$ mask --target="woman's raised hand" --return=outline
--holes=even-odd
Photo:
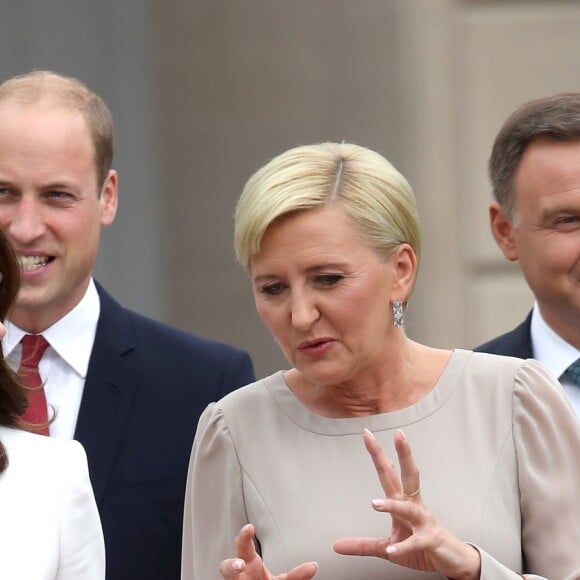
[[[424,505],[421,498],[421,487],[419,473],[408,442],[402,430],[395,435],[395,447],[398,457],[401,473],[400,478],[372,433],[366,429],[363,437],[366,448],[373,461],[386,498],[373,500],[371,505],[376,511],[390,513],[392,518],[391,535],[386,538],[349,537],[336,540],[332,546],[336,553],[347,555],[372,556],[386,559],[399,565],[418,570],[436,572],[451,579],[477,580],[480,576],[480,555],[476,549],[460,540],[440,524]]]
[[[254,535],[254,529],[251,524],[247,524],[241,530],[234,542],[236,554],[236,558],[228,559],[221,562],[219,570],[222,577],[227,580],[311,580],[315,575],[318,567],[316,562],[304,563],[296,567],[287,573],[274,576],[267,570],[255,548],[253,539]]]

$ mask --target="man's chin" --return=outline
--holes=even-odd
[[[51,303],[50,294],[46,288],[27,288],[25,284],[19,291],[13,310],[34,310],[41,309],[47,306]]]

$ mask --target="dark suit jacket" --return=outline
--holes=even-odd
[[[230,391],[254,380],[252,364],[247,353],[223,344],[202,339],[139,315],[122,307],[98,285],[101,309],[74,438],[82,443],[87,453],[90,474],[104,530],[107,562],[107,580],[179,580],[180,572],[183,507],[189,457],[199,416],[206,406]]]
[[[474,349],[475,351],[503,355],[512,356],[525,359],[534,357],[532,346],[530,326],[531,326],[531,311],[524,322],[513,330],[481,345]]]

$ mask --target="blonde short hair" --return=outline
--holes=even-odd
[[[250,177],[238,201],[235,216],[234,244],[238,261],[248,271],[252,256],[259,254],[261,241],[266,230],[274,221],[290,213],[306,210],[329,203],[337,203],[358,229],[362,238],[385,259],[389,258],[396,247],[403,243],[408,243],[420,259],[420,226],[413,192],[407,180],[381,155],[367,148],[347,143],[321,143],[296,147],[277,156]]]

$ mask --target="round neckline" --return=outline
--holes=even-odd
[[[264,379],[266,389],[273,398],[279,409],[297,425],[306,430],[317,434],[338,436],[343,435],[359,434],[366,428],[374,432],[396,429],[423,420],[442,406],[449,398],[457,386],[459,377],[473,352],[460,349],[454,349],[443,371],[432,389],[420,400],[399,410],[359,417],[331,418],[317,414],[307,408],[293,393],[286,382],[283,375],[284,371],[279,371]]]

